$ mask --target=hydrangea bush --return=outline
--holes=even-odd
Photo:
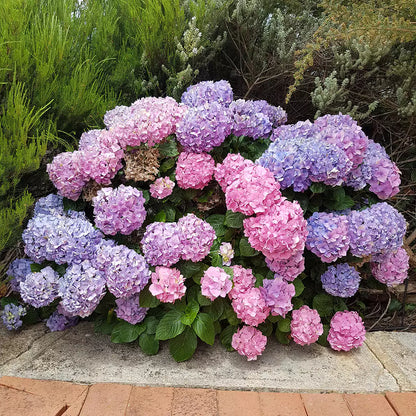
[[[365,340],[365,328],[354,298],[361,284],[391,285],[401,284],[407,277],[408,257],[402,246],[406,227],[404,217],[386,201],[399,191],[400,178],[398,169],[381,146],[369,139],[349,115],[325,115],[312,122],[304,120],[289,126],[284,110],[262,101],[235,100],[229,83],[206,81],[188,88],[179,104],[172,98],[143,98],[129,106],[121,106],[107,112],[104,118],[106,129],[87,132],[81,136],[78,150],[57,155],[46,169],[58,192],[39,200],[23,234],[26,258],[15,260],[8,269],[13,295],[3,300],[2,318],[7,329],[18,329],[22,324],[44,320],[51,331],[62,331],[78,323],[81,318],[94,320],[96,331],[110,335],[114,343],[136,342],[146,354],[157,354],[160,342],[167,341],[174,360],[183,361],[192,357],[199,341],[212,345],[216,337],[229,350],[235,350],[249,360],[258,359],[272,334],[282,344],[295,343],[304,346],[317,342],[344,351],[359,347]]]

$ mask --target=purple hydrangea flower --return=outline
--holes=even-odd
[[[266,260],[267,267],[285,280],[290,282],[295,280],[297,276],[303,272],[305,268],[305,261],[302,251],[297,251],[286,260],[270,259],[266,257],[265,262]]]
[[[217,82],[209,81],[204,81],[194,85],[189,86],[183,94],[181,98],[182,103],[190,107],[197,107],[205,105],[205,104],[214,102],[227,107],[230,105],[233,99],[233,91],[228,81],[222,80]]]
[[[77,317],[69,317],[62,314],[57,311],[54,311],[52,315],[50,316],[46,322],[46,326],[48,327],[51,332],[62,331],[74,326],[79,322],[79,318]]]
[[[275,278],[272,280],[267,279],[263,280],[263,287],[260,287],[260,290],[265,301],[267,305],[271,310],[272,315],[276,316],[279,315],[285,317],[288,312],[294,308],[291,301],[295,293],[295,289],[294,285],[285,281],[281,276],[275,275]]]
[[[63,197],[59,195],[55,194],[50,194],[47,196],[39,199],[36,203],[34,209],[34,216],[41,214],[64,215]]]
[[[130,234],[135,230],[139,229],[143,223],[146,217],[146,210],[144,206],[145,200],[141,191],[130,186],[121,185],[117,188],[103,188],[97,192],[97,196],[93,198],[94,214],[96,226],[102,230],[106,235],[115,235],[118,231],[122,234]]]
[[[4,324],[8,330],[15,330],[22,326],[23,322],[20,318],[26,314],[26,309],[20,305],[10,304],[6,304],[1,314],[2,318]]]
[[[24,281],[24,280],[29,273],[31,273],[31,267],[32,261],[28,259],[16,259],[10,264],[6,274],[7,276],[13,278],[10,280],[10,284],[12,291],[16,292],[20,292],[20,282]]]
[[[347,217],[343,215],[336,215],[332,213],[316,212],[308,219],[308,233],[306,241],[306,248],[319,257],[322,262],[330,263],[346,255],[349,248],[348,224]]]
[[[149,309],[140,306],[139,301],[139,295],[138,293],[128,297],[116,299],[117,308],[115,310],[117,317],[126,321],[134,325],[144,320]]]
[[[359,273],[355,269],[355,268],[346,263],[342,263],[334,266],[329,266],[326,272],[321,275],[321,280],[324,290],[331,295],[345,298],[353,296],[358,290],[361,278]]]
[[[225,139],[231,132],[231,111],[217,102],[212,102],[199,107],[192,107],[188,109],[183,118],[179,123],[176,131],[177,139],[186,152],[200,153],[211,151],[213,148],[221,145]]]
[[[58,297],[58,289],[59,275],[49,266],[44,268],[39,272],[33,273],[29,273],[24,280],[20,284],[20,294],[24,302],[25,302],[34,307],[38,308],[49,305],[51,303]]]
[[[59,295],[62,299],[60,304],[66,316],[75,316],[86,317],[92,314],[105,294],[105,280],[103,272],[94,268],[89,260],[84,260],[82,263],[69,266],[64,276],[59,280]]]
[[[152,266],[160,265],[168,267],[178,262],[181,256],[182,235],[176,223],[169,223],[155,222],[147,225],[142,241],[142,248],[146,261]]]

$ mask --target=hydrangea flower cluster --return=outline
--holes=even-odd
[[[259,355],[261,355],[265,348],[267,341],[267,337],[262,334],[260,330],[250,326],[244,326],[236,332],[233,336],[231,346],[241,355],[246,356],[248,361],[256,360]]]
[[[366,333],[363,321],[357,312],[344,311],[344,312],[338,311],[335,314],[331,320],[329,333],[327,339],[332,349],[339,351],[348,351],[363,345],[365,338],[365,333]]]
[[[346,255],[349,248],[348,224],[347,217],[343,215],[337,215],[333,213],[316,212],[307,220],[308,224],[308,235],[306,241],[306,248],[319,257],[323,263],[330,263]]]
[[[295,289],[294,285],[287,282],[281,277],[276,274],[273,280],[267,279],[263,280],[263,285],[260,289],[262,295],[273,316],[280,316],[285,317],[287,313],[293,309],[293,306],[291,301],[293,296],[295,295]]]
[[[353,296],[357,292],[361,278],[357,270],[353,267],[346,263],[342,263],[334,266],[329,266],[326,272],[322,274],[321,279],[322,285],[325,291],[331,295],[345,298]]]
[[[401,247],[396,250],[390,251],[372,256],[371,265],[372,274],[380,282],[388,286],[392,286],[400,284],[407,278],[409,266],[409,256],[404,248]]]
[[[265,300],[262,293],[259,288],[253,288],[248,289],[242,293],[240,292],[232,301],[232,306],[238,318],[244,323],[251,326],[257,326],[266,320],[266,319],[270,313],[270,309]]]
[[[34,209],[34,216],[39,215],[37,214],[64,215],[63,197],[59,195],[54,194],[50,194],[45,197],[39,199],[36,203]]]
[[[227,188],[240,174],[246,167],[253,166],[254,164],[253,162],[243,157],[239,154],[233,154],[229,153],[226,157],[221,164],[216,164],[214,175],[215,179],[221,187],[225,194]]]
[[[233,91],[228,81],[222,80],[217,82],[209,81],[204,81],[197,84],[189,86],[185,92],[182,95],[181,99],[182,103],[190,107],[199,107],[209,103],[218,103],[226,107],[230,105],[233,99]]]
[[[130,296],[122,298],[116,299],[117,306],[115,310],[117,317],[126,321],[134,325],[144,320],[149,309],[140,306],[139,301],[139,294],[137,293]]]
[[[305,267],[305,260],[302,251],[298,251],[293,255],[288,258],[289,259],[279,261],[278,259],[272,259],[266,258],[265,260],[267,265],[269,269],[284,279],[289,282],[294,281],[296,277],[304,271]]]
[[[26,310],[23,306],[10,303],[11,304],[6,304],[1,314],[3,322],[5,326],[8,330],[15,330],[22,326],[23,322],[21,319],[22,316],[26,315]]]
[[[319,337],[323,334],[323,326],[321,322],[321,319],[317,310],[309,308],[306,304],[300,308],[292,312],[292,318],[290,326],[291,330],[291,335],[294,341],[298,344],[303,346],[312,344],[317,341]]]
[[[225,298],[230,291],[232,287],[231,277],[220,267],[209,267],[204,273],[201,279],[201,293],[212,301],[219,297]]]
[[[176,172],[176,179],[178,186],[184,189],[192,188],[193,189],[202,189],[208,185],[212,178],[215,167],[215,162],[211,155],[204,153],[191,153],[181,152],[177,161]]]
[[[75,316],[73,317],[69,317],[64,315],[60,313],[57,310],[52,313],[52,315],[47,319],[46,324],[47,328],[48,327],[51,332],[62,331],[74,326],[79,322],[79,317]]]
[[[10,265],[6,273],[7,276],[12,278],[10,281],[10,286],[13,292],[19,292],[20,288],[20,283],[23,282],[28,274],[31,273],[31,267],[32,261],[28,259],[15,259]]]
[[[155,182],[151,184],[149,189],[150,193],[153,198],[162,199],[172,194],[175,183],[167,177],[163,177],[156,179],[156,181]]]
[[[58,297],[58,293],[59,275],[49,266],[44,268],[39,272],[33,273],[29,273],[24,280],[20,284],[20,294],[24,302],[37,308],[49,305],[51,303]]]
[[[253,274],[251,269],[246,269],[239,265],[232,266],[233,272],[233,287],[229,293],[229,299],[235,299],[246,292],[250,289],[254,287],[256,280],[255,276]]]
[[[99,190],[96,197],[92,201],[94,209],[95,225],[105,234],[110,235],[114,235],[119,232],[127,235],[140,228],[146,217],[146,210],[144,206],[145,200],[141,191],[130,186],[121,185],[117,188],[103,188]]]
[[[149,288],[151,294],[164,303],[174,303],[177,299],[181,299],[184,295],[186,291],[186,288],[184,283],[185,279],[178,269],[165,267],[157,267],[151,277],[151,284]]]

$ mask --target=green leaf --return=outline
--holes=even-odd
[[[335,312],[340,311],[347,311],[348,309],[348,307],[344,300],[340,298],[336,298],[334,304],[334,310]]]
[[[318,339],[317,343],[328,348],[329,344],[327,340],[327,339],[330,327],[328,324],[324,324],[323,327],[323,333]]]
[[[242,237],[239,244],[240,255],[244,257],[252,257],[258,255],[259,253],[258,251],[252,248],[247,238],[246,237]]]
[[[160,170],[161,173],[165,173],[166,172],[172,168],[174,167],[176,160],[172,158],[165,160],[161,165],[159,170]]]
[[[147,316],[143,322],[146,326],[146,333],[150,335],[152,335],[156,333],[156,331],[159,321],[155,316]]]
[[[27,325],[31,325],[40,321],[41,319],[38,312],[35,308],[29,307],[30,308],[26,308],[26,315],[25,315],[21,318],[23,323]]]
[[[240,321],[232,307],[226,309],[226,319],[227,319],[229,324],[232,325],[237,325],[241,322]]]
[[[262,274],[258,273],[254,273],[255,279],[256,277],[255,287],[257,287],[257,288],[261,286],[262,286],[263,282],[265,278]]]
[[[304,302],[302,298],[299,298],[295,297],[297,298],[292,298],[293,309],[298,309],[305,304],[304,303]]]
[[[296,297],[300,296],[303,292],[305,288],[305,287],[301,279],[300,278],[296,278],[293,282],[293,284],[295,287],[295,297]]]
[[[214,229],[216,233],[217,237],[222,236],[226,233],[227,229],[224,224],[225,224],[225,215],[217,214],[213,214],[208,217],[205,221],[209,223]]]
[[[44,267],[43,265],[34,263],[31,263],[30,266],[31,272],[34,273],[40,272]]]
[[[174,222],[176,217],[176,212],[175,208],[174,208],[170,206],[166,206],[165,208],[166,216],[166,221],[169,222]]]
[[[111,341],[114,343],[129,343],[135,341],[139,336],[139,335],[145,331],[145,325],[141,324],[137,325],[133,325],[125,321],[121,321],[115,325],[111,334]]]
[[[188,304],[185,309],[184,314],[181,318],[181,322],[186,325],[191,326],[194,321],[199,311],[199,305],[197,301],[195,300],[191,300]]]
[[[166,220],[166,213],[163,209],[156,214],[154,218],[154,222],[165,222]]]
[[[276,338],[280,344],[287,345],[290,343],[290,340],[288,336],[289,334],[286,332],[281,332],[277,327],[275,334]]]
[[[326,317],[327,316],[331,316],[334,310],[333,299],[330,295],[323,293],[316,295],[313,299],[313,308],[317,310],[320,316]]]
[[[19,300],[11,296],[9,297],[5,297],[0,300],[0,305],[3,309],[7,304],[9,304],[19,305]]]
[[[210,315],[205,313],[201,313],[196,316],[194,323],[193,321],[192,327],[200,339],[209,345],[213,345],[215,338],[215,333],[214,322]]]
[[[223,261],[221,256],[220,255],[216,253],[217,254],[213,254],[212,257],[211,265],[214,267],[221,267],[223,265]]]
[[[180,264],[179,268],[181,272],[181,273],[185,278],[189,278],[194,276],[195,275],[201,273],[201,274],[209,267],[203,263],[199,262],[195,263],[190,261],[188,261],[181,264]]]
[[[170,339],[175,337],[183,332],[186,326],[182,323],[181,319],[183,315],[183,313],[173,308],[172,310],[165,314],[158,324],[156,331],[156,339],[161,340],[165,340]]]
[[[243,221],[245,217],[242,213],[237,212],[227,211],[225,217],[225,225],[232,228],[242,228],[243,226]]]
[[[206,297],[203,295],[202,294],[200,290],[197,295],[197,299],[199,304],[202,306],[207,306],[211,305],[211,300]]]
[[[269,320],[267,320],[259,325],[258,324],[258,328],[262,333],[262,334],[268,337],[272,334],[273,330],[273,325],[271,321]]]
[[[179,155],[179,153],[176,142],[175,140],[167,140],[159,145],[158,150],[159,148],[159,153],[161,157],[175,157],[175,156]]]
[[[107,319],[103,318],[104,319],[99,319],[94,322],[94,332],[97,333],[107,335],[111,335],[112,332],[114,328],[117,323],[115,322],[108,322]]]
[[[326,185],[322,183],[314,183],[308,188],[315,194],[319,194],[325,192],[326,188]]]
[[[151,294],[148,287],[146,287],[140,292],[139,299],[139,303],[141,307],[152,308],[157,307],[160,303],[160,301]]]
[[[174,338],[169,340],[169,349],[172,356],[177,362],[182,362],[187,360],[191,358],[196,350],[197,344],[197,337],[194,331],[191,327],[186,326],[184,331],[179,335]]]
[[[215,299],[210,305],[204,308],[204,312],[208,313],[212,318],[214,321],[219,319],[223,313],[225,308],[225,303],[224,299],[219,297],[219,298]]]
[[[278,328],[280,332],[286,333],[291,331],[290,327],[290,323],[291,321],[289,318],[285,318],[278,321]]]
[[[150,334],[146,333],[143,333],[139,338],[139,345],[144,353],[148,355],[154,355],[158,353],[159,349],[159,341],[155,339],[155,335]]]
[[[233,351],[234,350],[231,345],[233,335],[237,332],[238,327],[234,325],[228,325],[228,326],[224,328],[220,335],[220,341],[223,346],[229,351]]]

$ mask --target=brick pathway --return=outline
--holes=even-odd
[[[139,387],[119,384],[105,384],[83,385],[53,381],[46,381],[9,377],[1,377],[0,382],[0,416],[169,416],[270,416],[416,416],[416,392],[376,394],[317,394],[277,393],[245,391],[225,391],[204,389]]]

